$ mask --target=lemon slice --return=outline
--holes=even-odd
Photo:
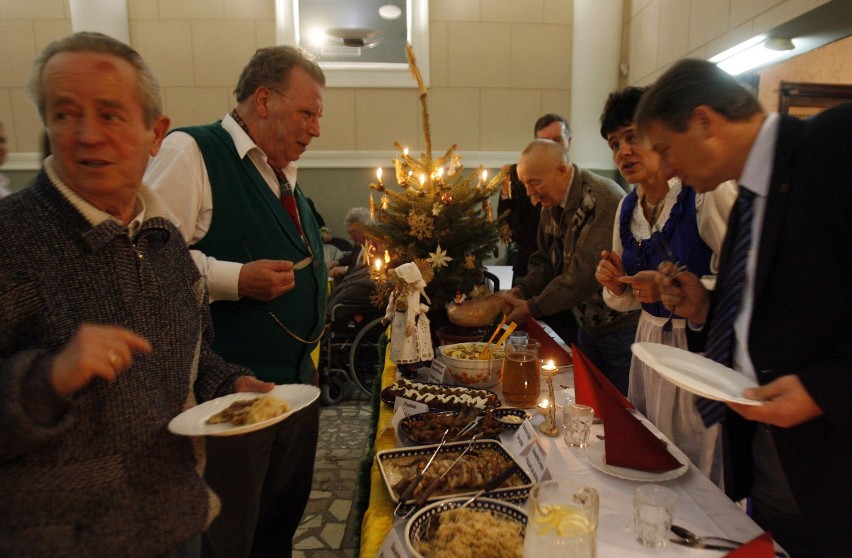
[[[535,514],[534,522],[537,527],[537,531],[539,535],[545,535],[552,534],[559,537],[579,537],[592,531],[592,526],[588,519],[579,509],[572,507],[557,505],[542,506],[540,514]]]

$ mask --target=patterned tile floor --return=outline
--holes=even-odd
[[[370,402],[364,394],[355,389],[350,389],[342,402],[335,406],[321,406],[320,430],[311,497],[301,524],[295,535],[293,557],[298,558],[331,558],[355,556],[355,538],[360,526],[355,519],[355,512],[358,468],[365,451],[369,434],[371,413]]]

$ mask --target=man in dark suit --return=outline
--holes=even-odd
[[[852,221],[848,217],[852,199],[848,163],[852,148],[852,104],[840,105],[804,121],[763,111],[753,94],[710,62],[683,59],[666,72],[644,96],[634,120],[673,174],[703,193],[730,179],[738,180],[741,198],[755,200],[735,207],[730,219],[716,290],[711,296],[690,272],[674,275],[674,266],[664,262],[658,275],[664,303],[689,319],[695,349],[710,352],[725,334],[730,340],[729,365],[761,385],[743,394],[764,403],[757,407],[730,403],[723,419],[727,438],[726,489],[734,497],[752,496],[754,518],[794,556],[852,556],[852,448],[852,336],[852,293],[842,282],[852,271],[848,242],[852,237]],[[740,290],[728,325],[723,325],[731,292]],[[743,276],[731,282],[738,270]],[[749,223],[741,217],[754,215]]]

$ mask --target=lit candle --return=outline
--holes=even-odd
[[[426,175],[423,173],[421,173],[419,180],[421,189],[422,189],[425,183],[426,179]]]
[[[547,415],[549,407],[549,402],[547,398],[545,398],[537,405],[537,409],[539,414],[543,415]]]
[[[442,180],[444,173],[444,168],[440,166],[437,172],[437,176],[439,180]]]
[[[383,171],[382,167],[378,167],[376,174],[379,186],[382,186],[382,177]]]
[[[553,360],[549,360],[546,364],[542,365],[541,368],[542,373],[551,374],[556,374],[557,370]]]
[[[380,271],[382,267],[382,262],[381,258],[376,258],[374,264],[377,271]]]
[[[484,185],[486,184],[487,176],[488,176],[488,172],[487,170],[483,170],[481,174],[481,184]]]
[[[406,156],[409,154],[409,150],[406,146],[403,150],[403,155]]]

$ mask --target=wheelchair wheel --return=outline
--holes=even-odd
[[[321,390],[320,399],[323,404],[329,406],[338,404],[342,401],[345,392],[343,382],[335,375],[325,377],[321,383],[320,388]]]
[[[368,395],[372,395],[373,384],[376,377],[382,373],[384,363],[379,350],[379,339],[385,331],[386,327],[381,322],[381,318],[376,318],[361,329],[353,340],[349,355],[349,369],[359,388]]]

